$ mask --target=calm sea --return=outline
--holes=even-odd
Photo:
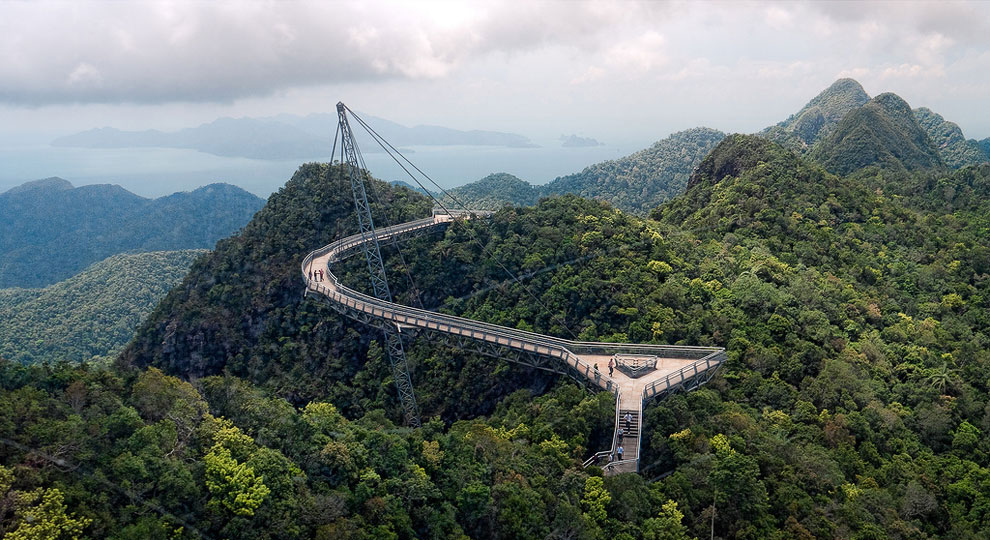
[[[279,189],[302,163],[309,161],[326,161],[326,156],[315,156],[311,159],[267,160],[222,157],[190,150],[157,148],[109,149],[58,148],[43,144],[20,144],[0,143],[0,192],[30,180],[56,176],[69,180],[76,186],[99,183],[118,184],[133,192],[146,197],[156,197],[180,191],[188,191],[212,182],[224,182],[236,185],[265,198]],[[646,146],[602,146],[586,148],[562,148],[556,140],[536,148],[512,148],[467,146],[417,147],[403,149],[409,159],[444,188],[459,186],[479,179],[493,172],[508,172],[534,184],[543,184],[557,177],[581,171],[584,167],[601,161],[617,158]],[[374,176],[387,180],[401,180],[413,183],[385,154],[366,153],[363,158]]]

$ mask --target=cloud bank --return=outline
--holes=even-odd
[[[597,40],[629,14],[595,3],[505,3],[471,4],[470,10],[451,2],[427,3],[391,2],[154,2],[109,3],[44,1],[0,4],[0,101],[21,104],[205,101],[227,101],[239,98],[268,95],[285,88],[396,79],[442,79],[473,58],[495,52],[512,53],[563,42],[574,47],[595,47]]]
[[[225,105],[231,115],[240,104],[287,103],[301,95],[346,95],[366,100],[377,112],[403,114],[414,101],[421,114],[440,123],[444,112],[454,110],[465,121],[513,131],[527,112],[535,123],[564,122],[551,132],[582,130],[590,123],[606,126],[609,114],[684,128],[706,123],[725,129],[758,129],[777,116],[789,114],[839,76],[857,77],[870,93],[896,91],[916,106],[927,105],[960,122],[990,131],[990,116],[974,116],[974,106],[990,93],[990,2],[714,2],[556,1],[406,2],[378,0],[343,2],[105,2],[0,2],[0,106],[12,110],[81,105],[176,107]]]

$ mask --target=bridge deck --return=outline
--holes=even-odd
[[[663,396],[680,389],[692,389],[705,383],[724,360],[724,350],[720,348],[577,342],[409,307],[373,298],[342,285],[331,270],[334,263],[356,253],[363,243],[372,240],[355,235],[328,245],[309,254],[302,263],[302,272],[308,292],[322,294],[340,312],[369,324],[393,324],[402,329],[415,329],[453,337],[461,342],[481,343],[488,348],[477,352],[506,351],[515,355],[506,358],[512,360],[541,358],[544,362],[526,361],[529,365],[571,375],[590,384],[594,388],[611,392],[617,396],[617,412],[629,413],[634,419],[621,440],[616,438],[611,451],[598,454],[611,460],[617,446],[623,446],[625,452],[620,462],[611,463],[605,468],[609,473],[637,471],[642,423],[642,406],[645,400]],[[607,364],[615,353],[658,355],[657,370],[633,379],[618,369],[609,377]],[[375,234],[378,241],[446,225],[454,217],[438,213],[432,217],[377,230]],[[309,277],[319,269],[326,274],[322,281]],[[617,415],[616,429],[627,424]]]

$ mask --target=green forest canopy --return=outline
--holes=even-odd
[[[0,356],[22,363],[56,361],[101,363],[113,359],[131,338],[139,323],[150,313],[171,287],[180,281],[196,258],[205,254],[207,250],[185,250],[116,255],[95,264],[69,279],[41,289],[0,289]]]
[[[391,422],[400,415],[376,335],[299,296],[298,262],[307,251],[351,229],[349,199],[327,166],[305,165],[245,229],[199,261],[141,328],[114,372],[62,365],[27,367],[0,362],[0,409],[11,416],[0,424],[6,494],[49,494],[48,514],[96,536],[163,538],[169,536],[368,538],[662,538],[707,537],[712,523],[719,538],[984,538],[990,531],[990,361],[988,351],[990,250],[990,167],[915,173],[867,170],[842,178],[761,139],[733,135],[702,162],[684,193],[644,219],[572,195],[547,199],[534,208],[512,208],[402,245],[423,305],[484,320],[560,335],[573,331],[583,338],[725,345],[730,361],[711,386],[646,408],[642,474],[600,478],[600,471],[578,466],[610,430],[610,397],[588,394],[572,383],[416,340],[409,349],[414,381],[427,421],[422,429],[404,430]],[[376,182],[389,210],[375,208],[382,222],[397,222],[429,211],[423,197]],[[29,502],[2,509],[5,531],[17,531],[42,504]],[[503,275],[494,260],[523,275],[540,301]],[[399,300],[416,306],[415,291],[403,277],[393,278]],[[395,252],[387,250],[392,276],[405,276]]]

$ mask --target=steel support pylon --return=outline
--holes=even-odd
[[[342,147],[356,209],[362,243],[362,248],[369,271],[372,287],[375,297],[388,302],[393,302],[389,287],[371,213],[357,151],[347,117],[345,104],[338,102],[337,108]],[[396,326],[386,323],[383,327],[385,347],[400,401],[402,405],[406,424],[415,427],[420,427],[419,412],[409,372],[401,337]]]

